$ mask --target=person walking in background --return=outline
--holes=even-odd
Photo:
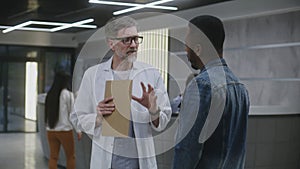
[[[67,163],[67,169],[75,169],[75,151],[73,133],[73,126],[69,120],[69,116],[74,102],[74,98],[73,94],[70,90],[70,84],[71,76],[63,72],[58,72],[55,76],[54,81],[46,97],[45,104],[45,119],[47,134],[48,141],[50,152],[50,156],[48,164],[49,169],[57,169],[57,162],[58,158],[61,144],[66,155]],[[81,132],[77,130],[78,134],[78,139],[82,138],[81,137]]]
[[[201,70],[199,74],[189,83],[184,93],[182,105],[179,115],[179,126],[177,131],[175,153],[173,163],[173,169],[243,169],[245,160],[245,147],[248,115],[249,111],[249,98],[247,89],[238,79],[229,68],[223,57],[223,45],[225,38],[225,33],[222,21],[214,16],[205,15],[203,16],[198,16],[190,20],[186,40],[186,50],[188,59],[194,69]]]

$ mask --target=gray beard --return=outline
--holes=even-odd
[[[131,63],[135,62],[137,60],[137,56],[135,54],[134,56],[130,55],[132,56],[127,56],[126,60]]]
[[[124,62],[132,63],[137,60],[137,54],[131,54],[133,55],[128,55],[120,57],[123,59],[123,63]]]

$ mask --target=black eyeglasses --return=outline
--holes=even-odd
[[[137,44],[141,44],[143,41],[143,37],[141,36],[134,36],[132,37],[115,38],[110,38],[114,40],[119,40],[125,45],[131,45],[132,41],[134,41],[136,45]]]

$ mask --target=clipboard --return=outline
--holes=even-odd
[[[104,136],[121,137],[128,137],[129,133],[130,118],[131,106],[132,83],[132,80],[108,80],[107,82],[106,80],[105,94],[105,98],[113,96],[113,101],[115,105],[115,109],[113,113],[111,115],[105,116],[104,117],[102,123],[102,135]]]

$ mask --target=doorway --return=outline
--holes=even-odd
[[[36,113],[36,108],[37,88],[37,71],[38,62],[16,61],[1,61],[0,64],[0,132],[37,132]]]
[[[7,132],[38,132],[42,126],[39,125],[42,120],[42,115],[38,114],[44,112],[37,112],[38,96],[45,95],[48,91],[52,84],[55,72],[58,71],[66,71],[72,73],[74,62],[74,49],[72,48],[33,47],[31,46],[6,45],[0,45],[0,133]]]

